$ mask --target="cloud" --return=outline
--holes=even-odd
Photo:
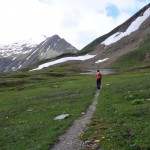
[[[44,9],[45,6],[43,6],[35,0],[30,0],[32,1],[26,0],[27,1],[21,0],[12,0],[14,1],[8,0],[1,0],[0,9],[0,19],[2,23],[0,26],[1,26],[0,32],[2,37],[0,37],[2,41],[12,40],[16,38],[16,40],[28,37],[29,36],[41,34],[43,32],[42,28],[46,28],[45,27],[44,21],[45,22],[47,18],[40,13],[38,12],[43,9]],[[45,12],[46,14],[46,9]]]
[[[61,27],[67,28],[71,28],[76,27],[78,26],[81,19],[81,15],[80,12],[79,12],[76,10],[69,10],[65,11],[65,12],[62,19],[61,24],[60,22]]]
[[[51,4],[52,0],[39,0],[40,2],[48,4]]]
[[[97,0],[74,0],[76,1],[68,0],[0,0],[0,22],[1,20],[0,29],[0,44],[23,40],[32,37],[37,37],[41,35],[51,36],[57,33],[60,37],[64,38],[73,45],[80,49],[87,45],[87,44],[91,42],[96,38],[108,32],[123,22],[130,17],[141,8],[145,5],[149,3],[149,0],[128,0],[124,1],[120,0],[107,0],[103,1]]]

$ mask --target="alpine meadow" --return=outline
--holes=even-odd
[[[10,45],[0,46],[0,142],[0,150],[47,150],[51,149],[58,150],[150,150],[150,2],[127,20],[106,34],[99,37],[92,41],[82,49],[78,50],[64,39],[56,35],[50,37],[46,37],[38,43],[21,43],[17,42]],[[97,90],[95,74],[98,69],[102,73],[101,88]],[[73,137],[72,141],[66,141],[66,136]],[[62,115],[66,115],[66,118],[55,120]],[[54,148],[61,143],[66,147]],[[92,117],[85,116],[89,112]],[[77,128],[73,128],[75,123],[78,125]],[[82,118],[89,120],[90,121],[82,121]],[[44,1],[45,6],[48,1]],[[78,137],[74,137],[75,132]]]

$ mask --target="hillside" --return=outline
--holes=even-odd
[[[150,42],[150,37],[143,41],[143,43],[138,47],[140,48],[135,49],[135,50],[124,55],[118,58],[110,67],[113,68],[121,70],[132,70],[146,68],[150,68],[150,44],[149,40]]]
[[[134,15],[122,24],[117,27],[110,32],[96,39],[83,48],[79,53],[84,54],[88,52],[90,52],[96,49],[97,46],[104,41],[109,37],[114,34],[118,32],[125,32],[127,29],[135,19],[142,15],[145,11],[146,10],[150,7],[150,4],[148,4],[148,5],[144,7]],[[149,26],[148,23],[147,26]]]
[[[119,26],[114,29],[110,32],[98,38],[92,42],[84,48],[78,53],[82,54],[86,54],[84,53],[93,54],[97,56],[90,60],[88,60],[84,63],[80,63],[79,67],[82,69],[86,68],[88,69],[95,68],[110,68],[112,63],[121,56],[135,50],[139,49],[140,46],[143,45],[144,41],[148,38],[149,40],[150,36],[150,18],[149,14],[150,10],[150,4],[149,4],[143,8],[133,16],[130,18],[125,22]],[[148,17],[143,23],[141,20],[141,25],[139,22],[135,23],[142,17],[144,17],[144,14],[147,12]],[[102,60],[106,58],[108,58],[108,60],[102,63],[97,63],[99,64],[94,63],[98,60]],[[106,44],[105,41],[107,41],[109,40],[110,44]],[[113,42],[114,39],[115,41],[115,37],[117,39],[116,42]],[[129,30],[133,30],[133,32],[129,32]],[[139,28],[137,30],[137,26],[138,24]]]
[[[41,68],[52,66],[70,66],[70,65],[74,68],[82,70],[86,70],[107,68],[116,67],[112,65],[118,58],[126,54],[139,49],[145,53],[143,57],[149,57],[148,50],[147,51],[143,50],[145,46],[144,45],[146,40],[150,38],[150,4],[147,5],[140,10],[134,15],[122,24],[114,29],[110,32],[98,38],[89,44],[75,55],[63,55],[52,60],[48,60],[43,62],[37,64],[37,66],[33,66],[33,70],[37,69],[38,68],[43,69]],[[88,59],[77,59],[80,57],[84,57],[89,56]],[[148,65],[149,61],[148,59],[146,62],[145,60],[145,67]],[[139,59],[139,63],[141,63],[142,59]],[[143,47],[143,49],[141,48],[139,47]],[[66,60],[64,61],[61,60]]]

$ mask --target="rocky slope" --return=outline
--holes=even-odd
[[[77,62],[76,64],[79,68],[84,69],[103,68],[109,68],[112,63],[118,58],[123,55],[138,48],[144,40],[148,37],[150,37],[150,4],[148,4],[139,11],[125,22],[108,33],[98,38],[92,42],[80,51],[79,53],[82,54],[88,53],[89,54],[94,54],[96,55],[93,59],[87,60],[83,62]],[[100,63],[95,63],[99,60],[102,60],[106,58],[109,58],[105,61]],[[115,40],[118,38],[117,42]]]
[[[69,43],[64,39],[61,38],[57,35],[55,35],[51,37],[45,37],[45,40],[43,37],[43,41],[39,43],[26,42],[20,43],[14,43],[10,45],[6,45],[0,46],[0,72],[16,71],[16,70],[27,67],[42,60],[53,58],[62,54],[69,53],[76,53],[78,50]]]
[[[77,57],[68,57],[59,59],[51,62],[45,63],[40,65],[33,69],[31,70],[37,70],[54,65],[62,66],[64,65],[68,65],[81,70],[89,70],[105,68],[111,68],[113,63],[121,56],[135,50],[139,48],[145,40],[150,39],[150,4],[148,4],[148,5],[144,7],[134,15],[122,24],[114,29],[110,32],[98,38],[89,44],[87,46],[77,53]],[[149,58],[149,53],[145,54],[146,58]],[[80,56],[78,55],[84,55],[82,56],[78,57]],[[148,64],[147,62],[146,65]]]
[[[19,57],[2,57],[1,59],[0,68],[4,68],[0,70],[1,71],[6,71],[17,70],[21,68],[27,67],[42,60],[55,57],[61,54],[68,53],[77,53],[78,57],[74,57],[64,58],[59,60],[55,60],[55,62],[50,62],[50,65],[58,65],[60,66],[67,65],[83,70],[107,68],[111,68],[111,64],[112,64],[121,56],[129,52],[137,49],[146,39],[150,38],[150,3],[144,7],[134,15],[122,24],[114,29],[110,32],[98,38],[89,44],[84,48],[81,51],[77,52],[76,48],[67,43],[64,39],[60,39],[57,35],[47,39],[38,45],[34,47],[30,45],[31,48],[28,47],[24,48],[24,54],[19,55]],[[43,64],[41,62],[41,66],[37,66],[37,68],[33,68],[33,70],[41,69],[45,67],[49,67],[49,63]],[[149,59],[149,53],[144,55]],[[79,55],[84,55],[82,54],[87,54],[80,58]]]

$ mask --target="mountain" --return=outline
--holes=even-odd
[[[64,39],[59,37],[58,35],[55,35],[51,37],[43,37],[40,42],[31,41],[27,41],[16,43],[18,42],[8,45],[0,45],[0,72],[16,71],[16,70],[27,67],[36,63],[43,60],[53,58],[62,54],[69,53],[76,53],[78,50],[69,43]]]
[[[89,44],[85,47],[78,53],[83,54],[92,54],[96,55],[94,58],[87,60],[83,62],[78,62],[78,68],[84,69],[103,68],[111,68],[111,65],[120,57],[132,51],[139,49],[139,48],[146,39],[150,39],[150,3],[144,7],[134,15],[122,24],[117,27],[110,32],[96,39]],[[150,55],[150,51],[145,53],[145,57],[148,57]],[[101,60],[107,60],[105,61],[100,62],[102,61]],[[150,61],[149,58],[148,61]]]
[[[6,46],[0,49],[0,57],[1,55],[0,64],[0,72],[14,71],[23,68],[28,67],[34,64],[42,64],[31,70],[36,70],[51,66],[52,65],[59,65],[63,66],[63,64],[68,65],[74,68],[77,68],[83,70],[87,70],[101,68],[112,68],[113,64],[121,57],[137,50],[141,52],[135,53],[142,56],[135,60],[145,65],[145,67],[149,66],[150,54],[148,44],[149,42],[144,41],[149,41],[150,37],[150,3],[144,7],[140,10],[134,15],[122,24],[117,27],[110,32],[96,39],[86,46],[80,51],[77,51],[77,49],[63,39],[62,39],[57,35],[47,38],[38,44],[29,44],[31,43],[21,44],[16,49],[18,43],[11,46]],[[77,57],[69,55],[71,57],[65,57],[66,55],[61,55],[67,53],[76,53]],[[46,59],[50,58],[55,58],[54,63],[53,61],[46,63]],[[12,55],[8,55],[8,53],[4,53],[4,51],[7,52],[5,49],[12,51]],[[131,58],[136,56],[131,53],[130,57],[123,57],[128,58],[133,59]],[[140,47],[144,47],[143,43],[146,44],[147,42],[147,46],[144,49]],[[57,56],[60,56],[61,54],[60,60]],[[45,64],[43,64],[43,59],[44,61]],[[14,49],[11,47],[15,47]]]
[[[31,69],[33,70],[37,70],[54,65],[60,65],[58,66],[68,65],[72,67],[72,68],[76,68],[82,70],[86,70],[106,68],[111,68],[115,66],[119,66],[116,63],[116,61],[121,64],[127,63],[129,64],[125,66],[127,67],[136,67],[131,63],[133,62],[137,64],[140,64],[139,67],[150,67],[149,65],[150,59],[150,50],[149,52],[150,46],[149,42],[150,38],[150,4],[148,4],[140,10],[134,15],[122,24],[117,27],[110,32],[96,39],[86,46],[80,51],[76,54],[78,56],[73,55],[69,57],[63,57],[50,62],[45,62],[35,68]],[[125,54],[129,54],[128,56],[124,57],[121,61],[121,63],[117,60],[123,56],[127,55]],[[132,66],[127,66],[130,64]],[[129,53],[134,52],[131,54]],[[120,66],[121,67],[124,65]]]

